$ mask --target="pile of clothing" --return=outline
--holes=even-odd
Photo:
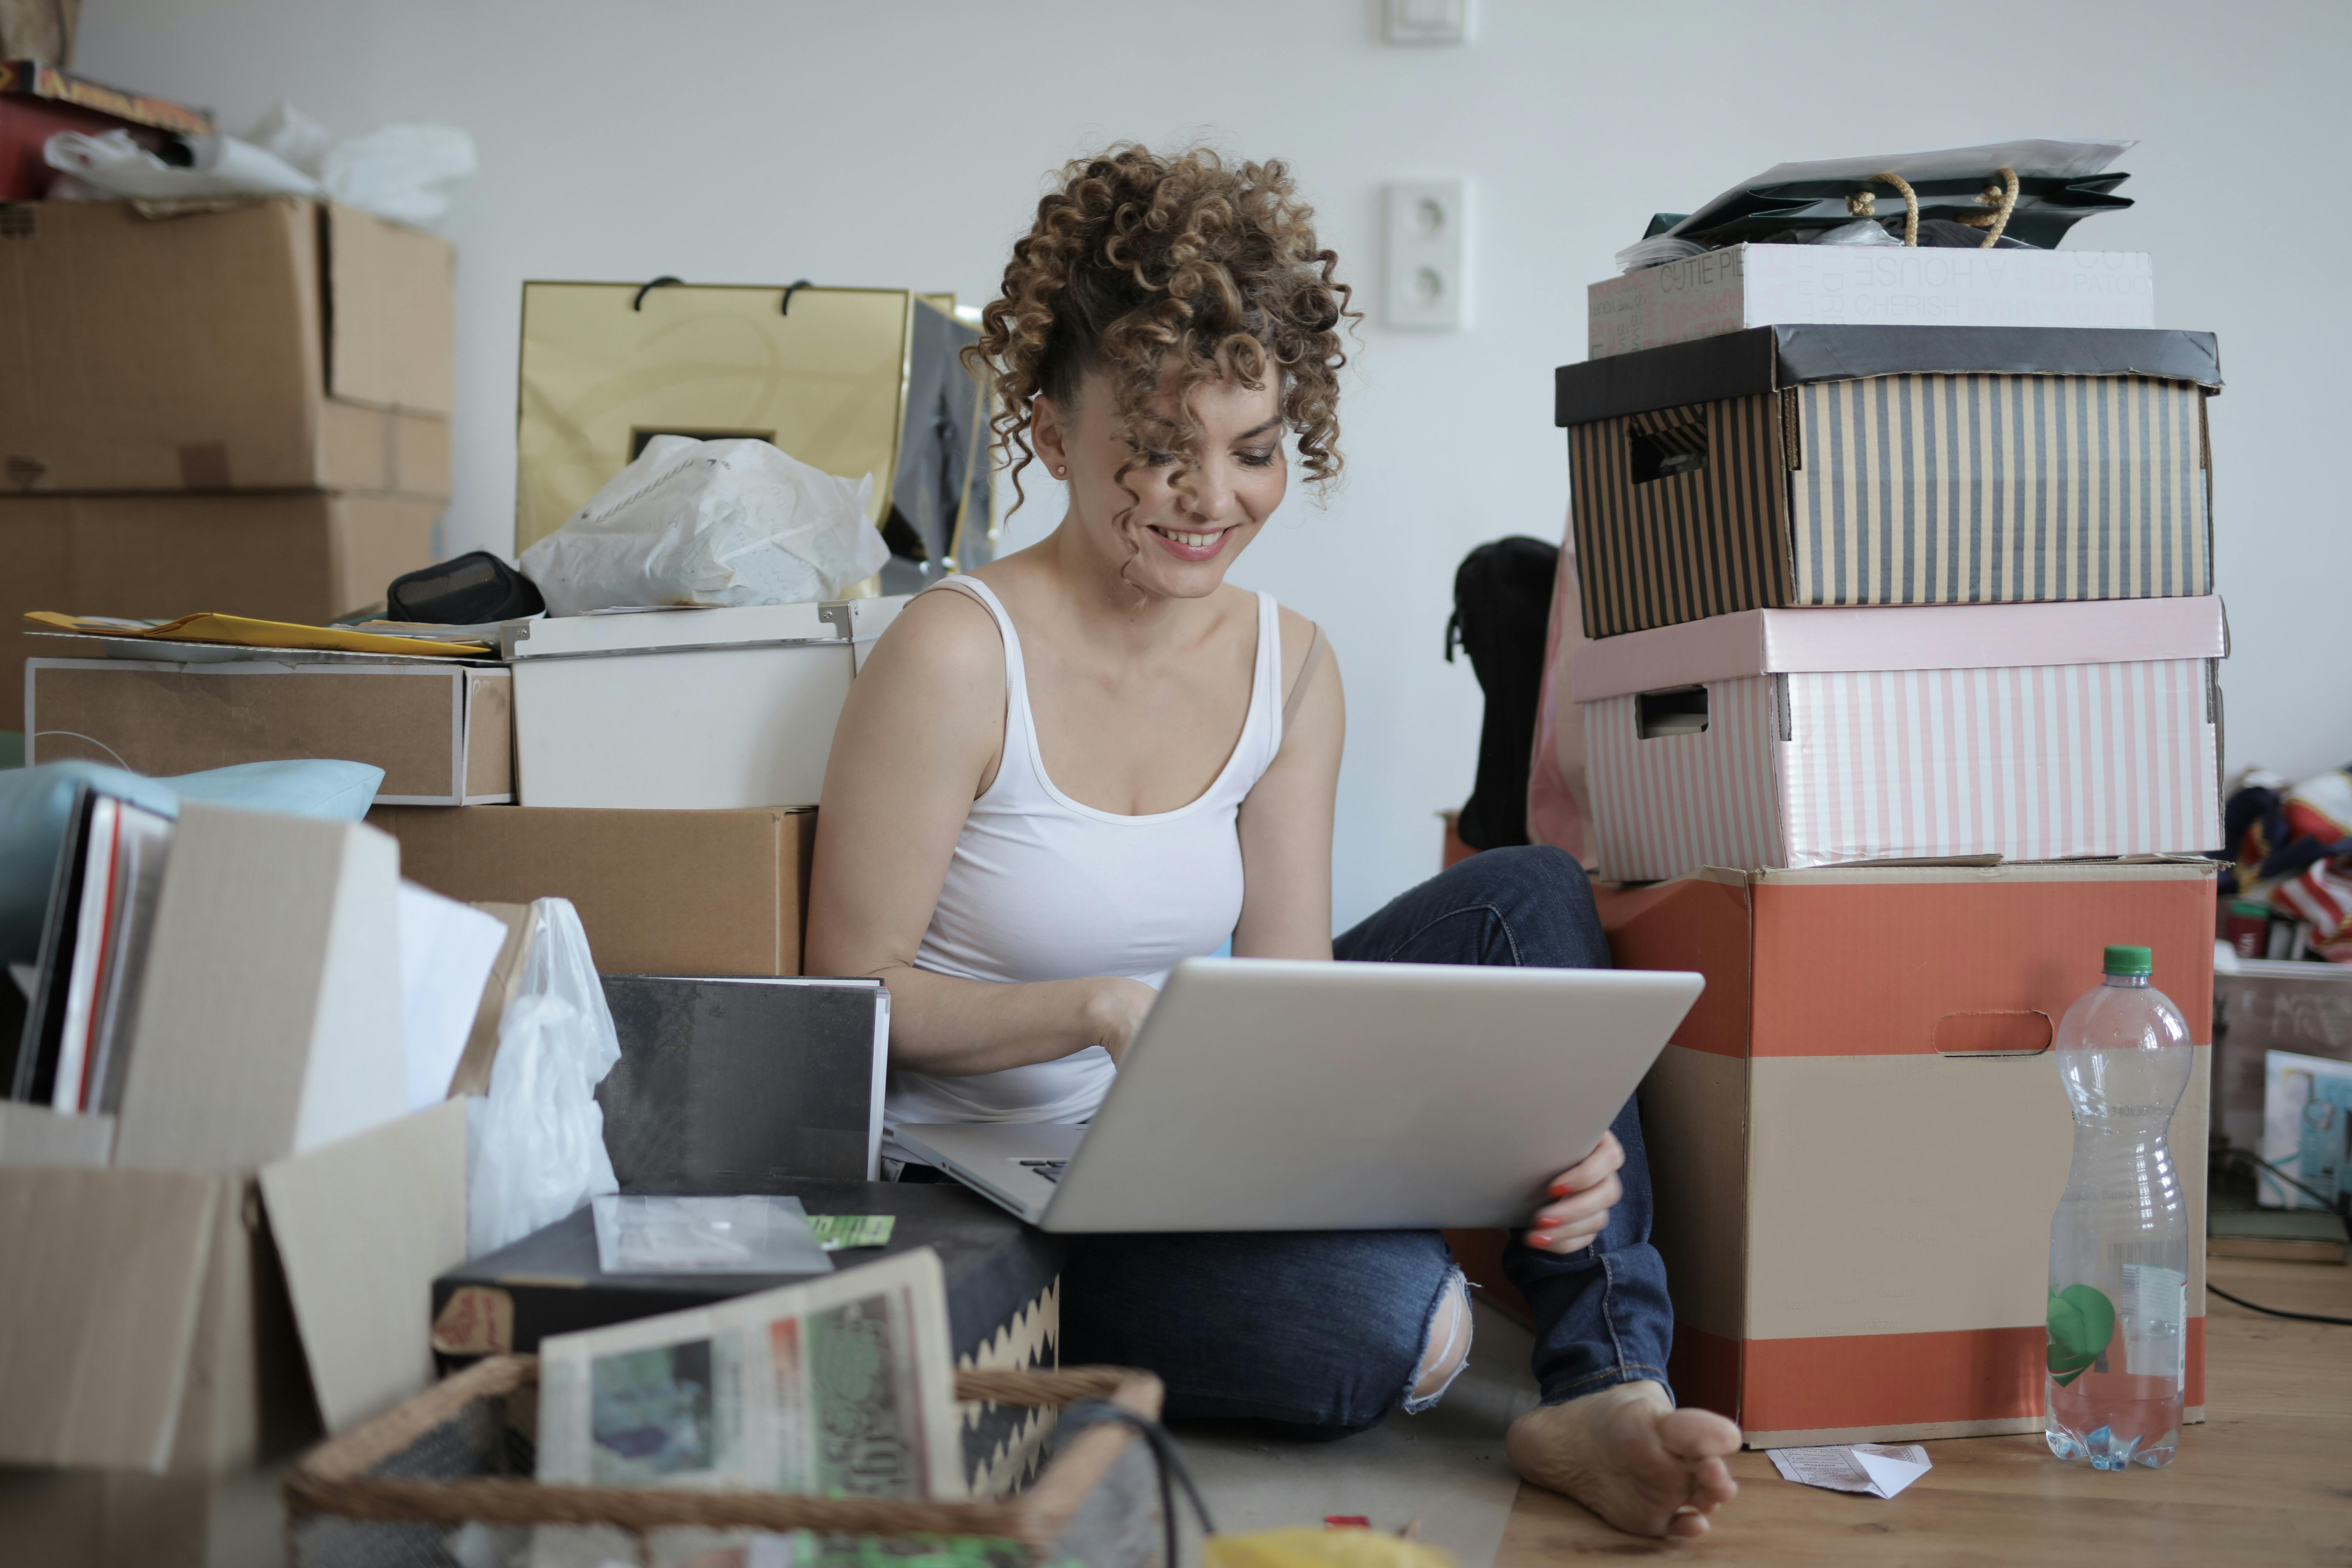
[[[2265,907],[2273,917],[2303,921],[2308,954],[2337,963],[2352,963],[2352,766],[2333,769],[2292,786],[2283,775],[2255,768],[2242,774],[2225,804],[2225,853],[2235,862],[2222,871],[2221,890],[2223,900]]]

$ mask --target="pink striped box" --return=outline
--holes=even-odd
[[[2227,656],[2227,631],[2220,598],[2209,596],[2044,604],[1754,610],[1584,643],[1575,647],[1570,689],[1582,713],[1595,852],[1604,879],[1666,879],[1707,866],[1748,869],[1968,858],[2037,860],[2200,851],[2221,847],[2218,659]]]

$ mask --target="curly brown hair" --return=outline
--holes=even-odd
[[[1336,280],[1336,253],[1318,247],[1311,209],[1298,200],[1286,165],[1277,161],[1231,165],[1215,151],[1198,147],[1167,159],[1132,143],[1066,164],[1058,187],[1040,200],[1032,230],[1016,242],[997,298],[982,310],[980,340],[963,351],[967,367],[993,384],[992,447],[1023,500],[1019,473],[1035,458],[1030,441],[1033,399],[1042,395],[1068,408],[1087,372],[1107,371],[1117,399],[1115,418],[1134,453],[1116,472],[1121,489],[1151,451],[1196,458],[1201,432],[1187,405],[1194,387],[1232,375],[1254,391],[1276,375],[1282,413],[1311,483],[1322,493],[1339,475],[1338,373],[1344,364],[1339,322],[1359,320],[1349,286]],[[1182,367],[1173,437],[1145,441],[1139,430],[1171,360]]]

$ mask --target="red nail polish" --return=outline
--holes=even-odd
[[[1567,1195],[1570,1190],[1569,1185],[1564,1180],[1553,1184],[1548,1190],[1549,1196],[1559,1197]]]

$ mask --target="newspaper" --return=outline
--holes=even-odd
[[[943,1272],[934,1251],[922,1247],[803,1283],[700,1309],[542,1341],[538,1479],[546,1483],[763,1489],[827,1498],[947,1500],[965,1493]]]

